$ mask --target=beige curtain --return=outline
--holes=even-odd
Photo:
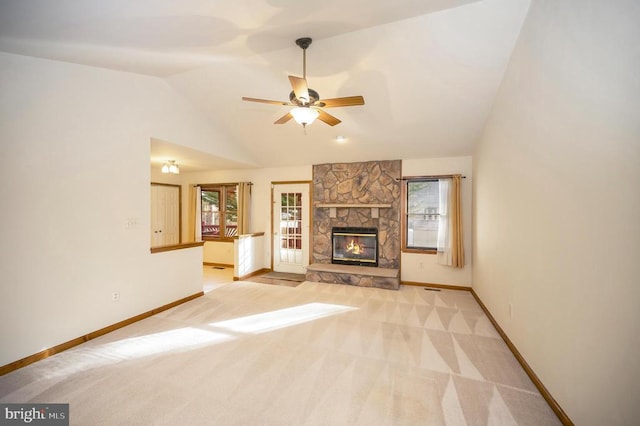
[[[187,226],[188,224],[187,236],[189,242],[201,241],[201,236],[200,191],[200,187],[197,185],[191,185],[189,188],[189,212]]]
[[[187,238],[188,242],[195,242],[195,217],[196,195],[196,187],[190,184],[189,189],[189,201],[187,229]]]
[[[461,175],[454,175],[450,178],[443,178],[439,179],[440,196],[439,199],[440,209],[439,213],[438,246],[438,263],[444,265],[460,268],[464,268],[464,255],[462,221],[461,196]]]
[[[465,263],[462,222],[461,193],[461,175],[453,175],[452,182],[450,206],[451,223],[451,248],[452,266],[458,268],[463,268]]]
[[[237,198],[238,196],[238,235],[241,235],[250,233],[250,211],[251,189],[251,183],[247,182],[240,182],[238,185]]]

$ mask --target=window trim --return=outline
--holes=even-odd
[[[227,211],[226,207],[227,199],[227,188],[233,187],[237,198],[237,193],[238,183],[222,183],[218,184],[200,184],[201,191],[219,191],[219,208],[218,215],[219,213],[220,230],[218,236],[202,235],[202,240],[205,241],[232,242],[237,237],[233,236],[226,236],[226,215]],[[202,229],[202,219],[200,219],[200,226]]]

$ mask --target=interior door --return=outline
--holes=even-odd
[[[309,263],[309,226],[310,222],[309,213],[310,208],[309,191],[309,184],[305,183],[298,184],[273,184],[273,222],[272,226],[273,234],[273,270],[279,272],[297,273],[304,274]]]
[[[180,186],[175,186],[151,184],[151,247],[158,247],[177,244],[180,244]]]

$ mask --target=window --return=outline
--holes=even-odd
[[[225,201],[224,220],[225,236],[231,237],[237,235],[238,219],[238,210],[237,185],[225,187],[225,195],[224,197]]]
[[[403,240],[403,249],[406,251],[415,251],[436,253],[438,240],[439,219],[439,179],[409,178],[404,182],[404,192],[406,197],[404,205],[404,214],[403,221],[405,233]]]
[[[201,191],[201,217],[202,235],[203,239],[214,239],[228,237],[233,237],[237,235],[237,220],[238,216],[237,199],[237,187],[234,183],[229,185],[209,186],[202,186]]]
[[[215,189],[201,189],[202,233],[202,237],[218,237],[220,228],[220,217],[219,212],[220,202],[220,191]]]

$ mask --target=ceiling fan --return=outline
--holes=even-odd
[[[320,99],[318,92],[308,87],[306,79],[306,49],[310,46],[312,39],[308,37],[296,39],[295,43],[303,50],[303,77],[288,76],[290,82],[293,90],[289,93],[289,101],[279,101],[242,97],[242,100],[246,101],[288,106],[293,106],[294,108],[282,117],[274,122],[274,124],[283,124],[287,122],[292,118],[304,127],[313,123],[316,118],[331,126],[339,124],[341,120],[329,114],[320,108],[327,108],[353,106],[364,105],[364,98],[361,96],[355,96],[325,99]]]

